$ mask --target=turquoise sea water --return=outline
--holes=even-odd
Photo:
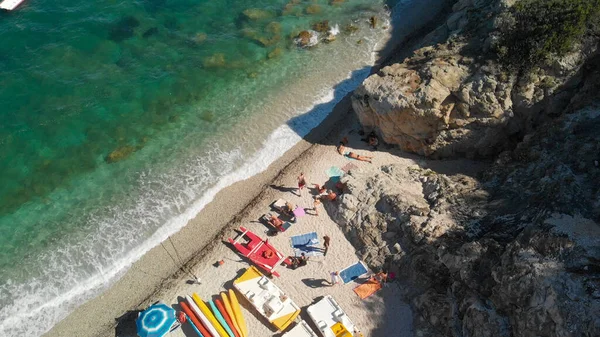
[[[291,146],[326,115],[332,104],[366,75],[387,20],[383,1],[353,0],[339,1],[225,0],[65,1],[27,0],[18,10],[0,15],[0,336],[40,335],[75,307],[76,300],[87,299],[110,284],[139,256],[185,224],[222,187],[259,172]],[[336,41],[306,51],[295,46],[291,37],[323,20],[341,29]],[[375,14],[381,20],[378,29],[369,29],[367,19]],[[330,88],[341,82],[335,93]]]

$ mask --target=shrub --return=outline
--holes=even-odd
[[[499,55],[504,63],[511,68],[523,71],[529,71],[534,66],[551,56],[562,56],[571,51],[574,45],[587,33],[591,32],[597,20],[597,16],[600,12],[600,0],[521,0],[512,7],[511,11],[514,21],[502,32],[499,51]]]

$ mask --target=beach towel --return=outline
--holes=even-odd
[[[382,288],[382,285],[377,280],[373,279],[369,279],[367,282],[356,287],[352,290],[362,299],[364,299],[370,296]]]
[[[343,172],[348,173],[350,170],[355,169],[358,167],[352,163],[348,163],[341,168],[341,169]]]
[[[281,232],[284,232],[292,226],[293,225],[289,222],[285,222],[282,226],[281,224]]]
[[[326,173],[329,178],[337,177],[340,177],[344,175],[344,173],[340,168],[336,166],[333,166],[326,170]]]
[[[294,216],[297,217],[301,217],[305,215],[306,214],[304,208],[298,207],[293,211]]]
[[[293,247],[295,256],[300,256],[303,252],[307,256],[322,256],[323,252],[319,245],[319,241],[317,232],[311,232],[309,233],[293,236],[290,238],[292,249]]]
[[[340,271],[340,276],[344,284],[356,279],[361,276],[367,273],[368,271],[366,267],[363,262],[360,261]]]

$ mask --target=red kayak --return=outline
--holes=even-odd
[[[254,233],[244,227],[240,227],[241,234],[237,236],[235,240],[230,238],[229,241],[240,253],[252,261],[256,265],[271,275],[279,277],[279,274],[275,271],[275,267],[283,263],[290,265],[291,263],[288,258],[279,252],[266,240],[264,240]],[[241,239],[245,239],[245,242],[241,243]]]

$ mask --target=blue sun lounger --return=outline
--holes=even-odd
[[[339,274],[344,284],[348,283],[369,272],[368,271],[368,270],[362,261],[357,262],[357,263],[347,267],[340,271]]]
[[[310,232],[310,233],[293,236],[290,239],[292,248],[294,249],[295,256],[300,256],[302,252],[307,256],[322,256],[323,252],[319,245],[319,241],[317,232]]]

